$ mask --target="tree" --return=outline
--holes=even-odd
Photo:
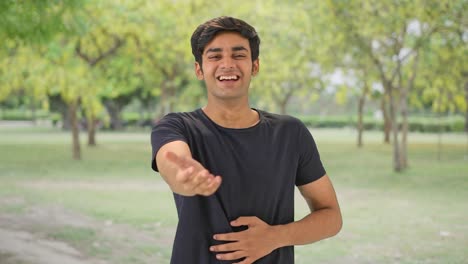
[[[78,119],[80,110],[84,102],[86,107],[93,107],[94,101],[89,99],[97,96],[98,91],[93,87],[96,83],[96,77],[89,70],[87,64],[77,57],[74,53],[75,47],[75,43],[72,38],[58,38],[49,45],[44,57],[48,66],[47,70],[45,70],[42,76],[44,80],[48,80],[49,94],[54,95],[59,95],[61,100],[66,105],[66,109],[71,128],[73,152],[73,158],[77,160],[81,159],[81,150],[79,136],[79,130],[80,124]]]
[[[282,3],[277,3],[277,5],[269,5],[265,4],[259,7],[256,13],[259,33],[262,37],[262,43],[268,43],[268,45],[262,46],[260,65],[261,70],[259,74],[255,79],[252,86],[253,98],[261,98],[265,101],[271,101],[281,114],[286,114],[288,110],[288,106],[293,98],[299,97],[308,102],[314,101],[323,86],[320,80],[320,68],[316,58],[321,55],[316,52],[313,42],[313,32],[310,28],[310,21],[308,20],[309,10],[305,8],[299,8],[298,5],[289,5]]]
[[[80,1],[74,0],[62,0],[58,1],[52,0],[19,1],[10,0],[0,1],[0,39],[8,40],[35,46],[46,43],[58,33],[75,33],[79,28],[79,19],[76,19],[80,5]],[[73,134],[74,149],[73,147],[74,158],[79,158],[79,148],[77,149],[75,143],[75,134]],[[35,79],[33,90],[37,87],[43,87],[41,81],[37,79]],[[29,78],[29,73],[27,76],[23,75],[23,81],[28,82]],[[42,75],[35,73],[36,78]],[[72,106],[77,106],[73,102]]]
[[[393,162],[395,171],[400,171],[408,167],[407,154],[408,108],[408,94],[412,90],[418,70],[418,65],[421,49],[430,39],[433,34],[438,31],[446,20],[446,16],[450,14],[457,7],[447,1],[443,2],[435,1],[403,1],[398,4],[390,1],[346,2],[329,0],[327,4],[328,10],[334,17],[339,32],[341,32],[349,45],[362,51],[371,60],[378,71],[382,85],[389,99],[389,110],[392,126]],[[401,116],[401,131],[399,121],[397,116]]]
[[[75,49],[75,54],[87,64],[91,73],[94,69],[98,64],[107,59],[114,56],[125,43],[123,38],[115,34],[107,32],[107,30],[102,28],[97,28],[100,32],[99,38],[95,32],[89,32],[88,35],[76,40]],[[87,97],[91,99],[86,101],[88,106],[87,111],[88,145],[96,145],[95,134],[95,127],[97,119],[95,110],[100,104],[95,100],[91,100],[94,97]],[[111,127],[114,129],[121,129],[122,127],[119,116],[116,113],[112,107],[113,106],[112,101],[103,101],[111,117]],[[88,50],[82,47],[83,38],[87,38],[92,43],[88,43]],[[118,109],[117,113],[119,113],[122,109]],[[97,86],[96,82],[93,86]],[[101,41],[96,40],[100,38]],[[104,37],[105,41],[102,40]]]

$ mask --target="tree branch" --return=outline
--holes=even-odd
[[[95,66],[98,63],[106,58],[111,56],[115,54],[119,48],[125,44],[125,41],[120,38],[116,35],[114,34],[110,34],[103,30],[104,33],[112,37],[114,42],[113,44],[108,50],[100,52],[98,56],[94,58],[83,52],[81,48],[81,40],[79,39],[76,44],[75,49],[76,54],[81,58],[87,62],[91,67]]]

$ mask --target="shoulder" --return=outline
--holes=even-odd
[[[162,118],[157,122],[161,121],[174,119],[187,120],[198,119],[200,115],[200,109],[195,110],[190,112],[174,112],[166,114],[163,118]]]
[[[200,119],[200,116],[199,109],[196,110],[191,112],[175,112],[166,114],[165,116],[160,119],[155,123],[155,127],[163,125],[177,125],[175,124],[184,125],[189,125],[195,123],[196,123],[196,121]]]
[[[272,113],[261,110],[257,110],[260,114],[265,122],[274,125],[283,127],[283,126],[287,127],[296,128],[305,128],[305,126],[301,120],[293,116],[281,114]]]

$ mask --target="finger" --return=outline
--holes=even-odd
[[[202,183],[197,187],[203,192],[214,192],[220,185],[221,181],[221,177],[219,176],[215,176],[211,174],[209,174],[209,177]]]
[[[195,191],[195,192],[200,193],[205,189],[201,187],[204,185],[206,185],[206,182],[211,180],[209,179],[213,177],[207,170],[206,170],[199,172],[194,175],[190,183],[191,188]]]
[[[215,245],[210,247],[210,251],[215,252],[231,252],[241,250],[241,245],[240,243],[236,241],[237,242],[232,242],[219,245]]]
[[[176,174],[176,180],[181,183],[185,183],[189,182],[192,177],[191,176],[194,170],[194,168],[192,167],[188,167],[188,168],[180,170],[179,173]]]
[[[195,188],[200,187],[205,184],[209,179],[210,178],[215,177],[209,173],[208,170],[204,169],[204,170],[197,172],[193,178],[193,182],[192,180],[193,186]]]
[[[235,232],[220,234],[216,234],[212,237],[216,240],[221,241],[239,241],[241,237],[240,237],[244,231],[240,231],[242,232]]]
[[[235,251],[233,252],[221,254],[217,254],[216,257],[217,259],[222,260],[236,260],[247,256],[247,253],[244,251]]]
[[[222,181],[220,176],[210,178],[205,182],[207,183],[200,186],[198,191],[197,191],[200,195],[209,196],[216,192],[217,190],[220,186]]]
[[[206,188],[209,189],[214,189],[214,190],[218,189],[221,184],[222,180],[221,176],[215,176],[207,186]]]
[[[231,226],[254,226],[257,222],[258,224],[258,218],[253,216],[242,216],[230,222]]]

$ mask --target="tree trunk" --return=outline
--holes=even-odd
[[[280,113],[284,115],[285,114],[286,114],[287,101],[285,100],[284,100],[279,103],[280,109]]]
[[[401,98],[400,103],[401,101],[400,110],[402,121],[402,125],[401,152],[401,157],[400,155],[402,169],[408,168],[407,147],[408,125],[408,111],[407,100],[408,102],[407,95],[407,89],[403,88],[402,89],[402,93],[400,94]]]
[[[293,94],[294,89],[292,88],[290,88],[284,95],[283,97],[279,96],[276,98],[280,99],[278,101],[280,109],[280,113],[284,115],[287,113],[287,106]]]
[[[358,119],[357,128],[358,132],[357,145],[358,147],[362,147],[363,145],[362,136],[364,128],[363,123],[363,116],[365,100],[365,96],[366,96],[365,92],[360,96],[358,104]]]
[[[36,126],[37,124],[37,118],[36,105],[34,95],[31,101],[31,106],[32,120],[34,125]]]
[[[400,108],[402,120],[402,132],[401,153],[401,163],[403,170],[409,166],[408,163],[407,139],[409,130],[408,117],[408,93],[412,90],[417,73],[419,57],[419,52],[417,52],[413,60],[412,73],[408,81],[406,87],[403,83],[401,72],[398,73],[401,92],[400,96],[401,102]]]
[[[438,134],[437,153],[437,157],[438,161],[441,161],[442,157],[442,139],[443,129],[442,116],[443,118],[442,109],[442,99],[445,94],[444,89],[441,88],[441,87],[437,87],[439,88],[439,93],[440,95],[438,99],[437,107],[438,119],[437,117],[438,123],[437,121],[438,129]]]
[[[369,92],[369,87],[367,83],[367,81],[365,81],[363,86],[362,93],[359,99],[358,106],[358,121],[357,125],[358,133],[357,146],[362,148],[363,144],[363,140],[362,140],[364,128],[363,119],[364,110],[365,102],[367,95]],[[367,77],[367,72],[364,68],[364,72],[365,80]]]
[[[390,137],[392,126],[391,118],[390,117],[387,109],[388,97],[387,92],[385,92],[381,100],[381,110],[383,115],[384,125],[383,123],[384,137],[384,143],[390,144]]]
[[[112,130],[122,130],[123,126],[122,121],[120,117],[120,113],[121,109],[118,104],[110,99],[104,101],[104,105],[110,117],[110,125]]]
[[[63,101],[63,100],[60,95],[51,95],[47,96],[49,97],[50,110],[59,112],[61,116],[62,126],[62,130],[66,130],[67,131],[71,129],[70,118],[69,107],[67,103]]]
[[[96,146],[96,141],[95,137],[96,133],[96,119],[93,113],[88,119],[87,125],[88,139],[88,146]]]
[[[171,85],[169,89],[168,103],[168,107],[166,115],[168,113],[174,112],[175,101],[176,97],[176,87],[173,85]]]
[[[438,130],[437,151],[437,160],[440,161],[441,161],[442,151],[442,125],[441,118],[442,120],[442,115],[439,111],[438,118],[437,117],[438,121],[437,123],[438,125]],[[439,106],[440,108],[440,105]]]
[[[72,142],[72,149],[73,159],[77,160],[81,160],[81,152],[79,138],[79,127],[77,115],[77,101],[74,101],[69,104],[69,117],[71,122]]]
[[[397,104],[397,100],[395,100],[393,92],[393,88],[389,88],[389,94],[388,92],[390,104],[390,117],[392,126],[393,140],[393,163],[394,169],[396,172],[400,172],[403,168],[401,162],[401,156],[400,143],[398,137],[399,129],[399,125],[397,121],[397,117],[396,115],[398,107]]]
[[[154,120],[160,120],[163,116],[164,118],[164,107],[162,103],[159,103],[154,112],[155,113]]]
[[[157,119],[159,119],[166,115],[168,106],[167,107],[168,96],[167,91],[166,84],[163,83],[161,87],[161,92],[160,97],[158,114]]]
[[[468,133],[468,81],[466,81],[465,84],[465,103],[466,107],[465,112],[465,132]],[[466,76],[468,77],[468,73]]]
[[[66,109],[66,111],[60,113],[62,117],[62,130],[67,131],[71,130],[70,112],[70,109]]]

